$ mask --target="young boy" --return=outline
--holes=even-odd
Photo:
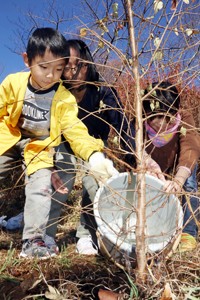
[[[195,194],[197,191],[197,184],[196,175],[197,163],[200,156],[200,137],[195,129],[193,117],[189,110],[180,109],[180,98],[176,87],[168,82],[153,83],[151,89],[145,91],[145,98],[143,102],[144,115],[146,118],[144,130],[146,134],[146,151],[159,166],[161,171],[167,178],[164,187],[166,192],[181,194],[182,188],[187,192],[191,192]],[[198,235],[198,228],[193,216],[199,217],[199,198],[191,194],[190,199],[191,211],[184,195],[182,201],[184,212],[183,231],[179,248],[181,252],[193,250],[196,246],[196,239]]]
[[[57,189],[64,193],[68,192],[67,188],[62,188],[62,182],[56,177],[54,160],[55,156],[59,157],[60,153],[55,153],[55,147],[61,144],[61,134],[69,142],[74,154],[89,162],[92,169],[98,171],[103,165],[104,173],[108,177],[117,173],[110,160],[104,158],[104,154],[100,152],[103,148],[103,144],[102,140],[93,138],[89,135],[86,127],[77,117],[78,110],[75,98],[71,93],[62,86],[60,79],[69,56],[69,50],[67,46],[65,38],[57,31],[51,28],[38,28],[33,33],[28,42],[26,53],[23,54],[25,65],[30,68],[30,72],[21,72],[7,76],[0,87],[0,180],[5,179],[8,173],[13,167],[14,163],[18,165],[22,164],[25,174],[25,197],[23,243],[22,250],[20,256],[29,258],[36,257],[43,259],[56,255],[54,249],[48,249],[43,241],[47,224],[51,202],[51,197],[53,189]]]

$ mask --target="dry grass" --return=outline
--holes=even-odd
[[[71,242],[62,248],[60,255],[47,261],[31,261],[24,259],[19,259],[18,255],[21,247],[20,242],[20,233],[14,233],[12,234],[1,232],[1,238],[5,238],[3,247],[1,247],[0,256],[0,267],[1,271],[0,280],[0,291],[3,296],[1,299],[11,299],[15,300],[22,299],[99,299],[94,296],[96,290],[100,287],[114,291],[123,295],[125,299],[161,299],[165,284],[168,282],[172,293],[177,299],[199,299],[200,295],[199,285],[200,287],[200,243],[194,253],[178,254],[174,255],[167,261],[161,260],[149,267],[146,284],[139,286],[135,286],[135,281],[134,268],[128,275],[104,257],[84,257],[75,253],[75,243]],[[45,295],[49,290],[53,293],[57,294],[56,298],[52,298],[47,294]],[[66,231],[63,235],[66,242],[71,233]],[[8,251],[9,244],[11,246]]]
[[[200,242],[197,248],[191,253],[179,254],[178,252],[167,260],[161,257],[155,262],[148,266],[146,283],[141,285],[136,285],[135,273],[133,268],[128,273],[118,267],[105,257],[102,256],[92,257],[81,256],[75,252],[75,232],[80,213],[80,208],[81,190],[80,181],[78,181],[62,213],[63,218],[58,228],[57,240],[61,251],[59,256],[46,261],[19,259],[18,255],[21,249],[21,232],[7,232],[2,230],[0,233],[0,289],[1,299],[11,300],[32,299],[54,299],[58,300],[71,299],[83,299],[81,300],[97,299],[97,293],[100,288],[113,291],[118,295],[118,299],[154,299],[163,300],[170,299],[187,300],[195,300],[200,299]],[[23,192],[20,188],[12,193],[13,197],[5,199],[1,206],[2,216],[6,211],[3,209],[10,209],[10,214],[14,215],[20,211],[24,204]],[[170,289],[170,297],[163,299],[163,291],[167,283]],[[107,300],[116,299],[106,297]]]

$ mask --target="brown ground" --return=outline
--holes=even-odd
[[[21,231],[12,232],[0,231],[0,299],[10,300],[33,299],[57,299],[55,300],[78,299],[86,300],[93,299],[107,300],[120,299],[157,299],[162,300],[179,299],[188,299],[195,300],[200,299],[200,242],[197,249],[191,253],[174,255],[167,261],[160,257],[157,262],[150,264],[147,273],[147,278],[145,284],[136,284],[135,271],[134,269],[127,271],[121,269],[105,257],[101,256],[93,257],[82,256],[75,253],[75,231],[79,214],[80,214],[79,206],[81,191],[80,186],[76,186],[68,202],[68,206],[63,209],[63,220],[59,226],[59,231],[57,237],[61,253],[58,257],[45,261],[32,261],[24,259],[19,259],[18,255],[21,249]],[[7,195],[1,205],[1,215],[7,214],[9,218],[23,210],[24,201],[23,190],[20,188],[12,191],[12,198]],[[164,287],[168,284],[170,291],[167,298],[163,296]],[[172,298],[174,294],[177,298]]]

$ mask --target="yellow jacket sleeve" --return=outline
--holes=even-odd
[[[75,97],[67,90],[63,87],[60,87],[61,93],[56,96],[64,100],[57,100],[53,103],[55,103],[55,107],[56,108],[52,108],[52,113],[55,109],[56,113],[56,119],[60,121],[61,127],[61,131],[65,138],[69,143],[75,155],[87,161],[92,153],[96,151],[102,151],[104,145],[102,139],[97,139],[89,135],[87,127],[84,124],[77,116],[78,112],[78,108]]]

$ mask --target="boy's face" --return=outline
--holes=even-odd
[[[42,57],[38,55],[32,61],[30,65],[28,62],[28,58],[26,53],[23,54],[24,61],[26,66],[30,68],[31,74],[30,82],[32,86],[36,89],[38,89],[43,90],[48,89],[54,85],[55,83],[59,81],[65,66],[66,62],[64,58],[60,58],[56,57],[48,50],[46,50],[44,56]]]

